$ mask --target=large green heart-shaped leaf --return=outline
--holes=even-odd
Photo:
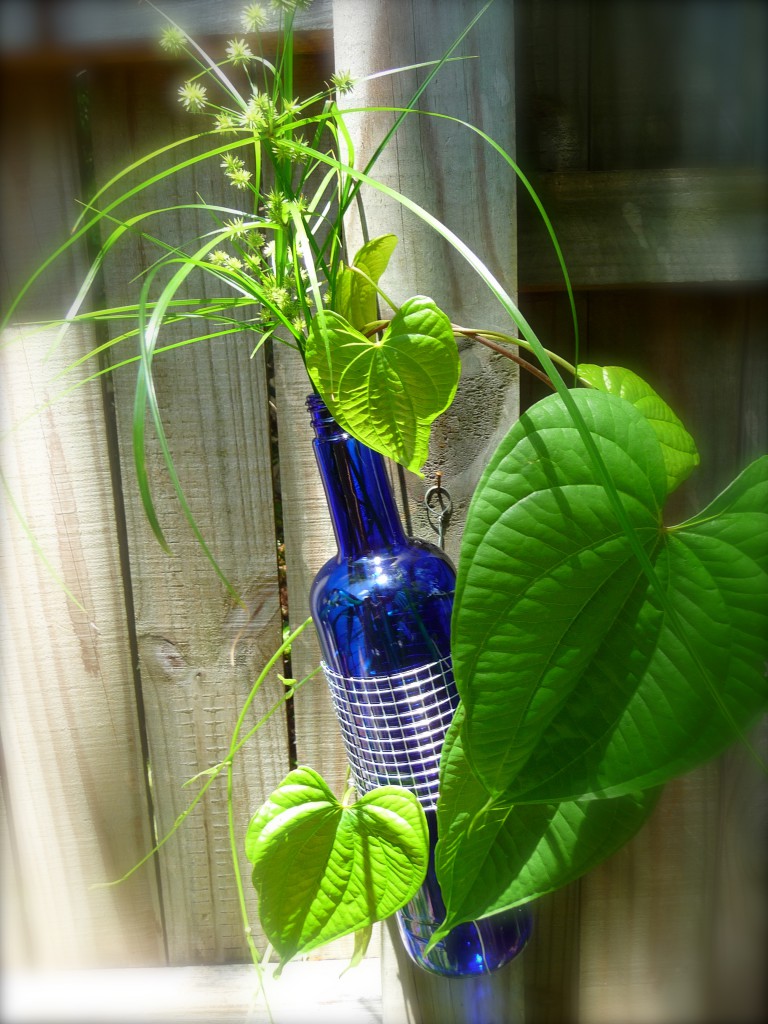
[[[667,474],[667,490],[669,494],[687,478],[700,461],[695,442],[671,408],[643,379],[629,369],[613,366],[603,367],[591,364],[579,364],[578,376],[593,387],[620,396],[633,404],[649,421],[660,443]]]
[[[430,426],[434,419],[449,406],[456,392],[460,369],[458,352],[449,320],[431,299],[418,295],[406,301],[380,337],[366,337],[335,312],[323,311],[313,319],[305,350],[306,365],[311,379],[337,423],[367,445],[418,473],[427,456]]]
[[[290,772],[253,818],[246,834],[246,853],[253,866],[253,882],[259,897],[259,915],[266,934],[284,964],[293,957],[390,916],[413,896],[424,879],[428,861],[428,832],[423,809],[414,795],[401,787],[383,787],[368,793],[349,806],[339,803],[321,777],[310,768],[300,767]]]
[[[362,246],[355,256],[352,266],[362,273],[346,267],[341,270],[337,283],[335,310],[355,328],[360,329],[377,319],[377,293],[374,285],[385,271],[397,243],[397,236],[389,234],[371,240]]]
[[[654,807],[660,791],[656,789],[615,798],[513,806],[503,800],[493,800],[467,762],[461,740],[463,712],[461,705],[447,735],[442,753],[438,821],[440,839],[436,851],[436,867],[447,915],[434,941],[438,941],[455,925],[525,903],[573,881],[613,853],[637,832]]]
[[[577,391],[572,394],[621,496],[628,517],[652,561],[665,603],[640,569],[584,445],[559,397],[550,396],[522,417],[499,447],[473,498],[460,555],[452,638],[455,674],[467,715],[464,736],[468,758],[488,791],[511,802],[559,802],[589,795],[617,796],[658,785],[718,753],[767,705],[765,663],[768,656],[768,457],[751,465],[711,507],[682,527],[663,529],[659,509],[666,491],[666,473],[659,441],[645,418],[628,401],[600,391]]]

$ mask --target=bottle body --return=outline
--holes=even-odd
[[[331,559],[318,574],[310,592],[310,607],[320,637],[323,665],[356,787],[361,793],[383,785],[402,785],[415,793],[426,810],[434,810],[437,800],[440,751],[458,701],[450,660],[450,619],[455,578],[451,564],[437,548],[418,542],[357,557]]]
[[[339,430],[317,397],[308,400],[316,432],[315,450],[340,550],[317,574],[310,593],[310,606],[320,641],[326,675],[356,787],[363,793],[382,785],[402,785],[414,792],[425,809],[430,831],[430,865],[420,892],[397,914],[399,933],[411,958],[426,969],[450,977],[488,972],[511,960],[525,945],[531,926],[527,911],[515,910],[457,927],[426,956],[423,950],[445,914],[434,866],[434,849],[437,838],[436,812],[440,750],[458,701],[450,659],[450,625],[456,571],[439,547],[404,536],[382,458]]]

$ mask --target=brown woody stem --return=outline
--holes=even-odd
[[[452,325],[454,333],[476,341],[511,360],[540,380],[553,390],[555,390],[553,383],[548,376],[531,363],[520,356],[509,348],[485,336],[483,332]]]

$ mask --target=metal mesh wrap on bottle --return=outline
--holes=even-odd
[[[440,751],[458,701],[450,658],[392,675],[361,678],[340,676],[324,664],[323,668],[330,690],[355,785],[361,793],[386,785],[400,785],[415,793],[425,810],[435,809],[437,800]]]

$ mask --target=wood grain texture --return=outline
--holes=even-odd
[[[514,296],[516,285],[515,180],[511,169],[483,142],[457,124],[414,114],[407,119],[375,167],[373,175],[416,201],[461,236]],[[424,492],[440,470],[456,509],[445,541],[448,552],[456,559],[468,502],[491,451],[517,416],[516,370],[512,363],[469,342],[460,344],[462,377],[454,407],[435,424],[424,480],[410,474],[408,482],[416,533],[434,539],[422,506]],[[456,323],[513,331],[512,324],[462,258],[411,213],[369,188],[363,196],[369,237],[394,232],[400,240],[382,285],[397,303],[414,294],[429,294]],[[479,9],[475,3],[337,1],[334,5],[334,42],[337,67],[349,69],[356,80],[377,71],[439,58]],[[447,65],[420,100],[420,108],[461,118],[480,126],[514,157],[514,37],[511,5],[495,4],[457,52],[479,58]],[[362,81],[344,101],[345,106],[374,105],[403,107],[427,74],[424,70]],[[355,146],[357,166],[364,167],[391,122],[391,115],[375,114],[347,118]],[[350,222],[349,245],[353,252],[361,242],[361,230]]]
[[[678,522],[708,502],[749,460],[767,448],[765,315],[765,276],[765,86],[766,8],[755,4],[581,3],[524,0],[518,5],[531,58],[519,62],[519,156],[544,197],[576,284],[592,290],[577,294],[584,361],[628,366],[649,380],[681,416],[699,444],[703,466],[671,497],[666,521]],[[575,1018],[581,1021],[759,1021],[765,1017],[764,964],[768,950],[764,915],[745,909],[766,906],[765,784],[744,773],[739,749],[670,786],[659,809],[633,843],[581,881],[578,911],[570,907],[568,927],[579,924]],[[520,278],[527,288],[557,287],[558,276],[546,237],[527,206],[520,203]],[[526,292],[522,306],[544,343],[571,356],[572,341],[565,294],[536,295]],[[539,386],[526,388],[527,399],[540,396]]]
[[[135,371],[131,366],[113,374],[121,453],[137,633],[159,833],[165,833],[190,801],[197,787],[181,789],[186,780],[220,761],[226,755],[236,718],[259,671],[280,642],[280,632],[266,385],[262,358],[249,358],[256,336],[243,333],[199,343],[156,358],[156,387],[170,449],[194,517],[239,600],[225,589],[190,531],[168,479],[153,434],[147,446],[150,477],[159,517],[173,556],[166,555],[152,535],[141,508],[134,477],[131,432]],[[171,963],[230,963],[248,956],[236,899],[228,841],[225,788],[222,776],[161,856],[165,917]],[[94,158],[97,178],[104,182],[116,167],[191,129],[174,98],[175,78],[161,68],[106,72],[92,81]],[[288,770],[285,713],[281,709],[237,758],[234,812],[241,868],[248,892],[250,871],[241,849],[247,821]],[[195,201],[195,197],[237,205],[214,159],[142,198],[143,205]],[[116,250],[104,275],[110,303],[136,301],[136,278],[159,253],[145,237]],[[217,226],[213,221],[174,211],[149,228],[173,245],[196,245],[194,237]],[[253,724],[279,698],[283,687],[273,674],[254,701],[247,725]],[[193,323],[162,331],[161,344],[195,336]],[[212,294],[201,273],[189,287],[197,297]],[[254,899],[249,902],[255,927]]]
[[[111,0],[108,6],[100,0],[58,0],[53,5],[41,0],[7,0],[0,7],[0,53],[7,57],[24,57],[43,52],[49,57],[57,55],[70,59],[85,52],[91,57],[113,53],[116,46],[150,44],[158,57],[156,41],[167,23],[158,10],[131,0]],[[231,38],[243,36],[241,13],[246,5],[240,0],[217,0],[215,5],[205,0],[167,0],[160,9],[194,38],[221,36]],[[297,15],[296,24],[301,37],[329,31],[331,22],[331,0],[314,0],[311,6]],[[280,16],[271,5],[264,4],[267,19],[263,30],[268,34],[276,32]],[[299,38],[300,49],[305,39]],[[316,37],[310,42],[314,49]]]
[[[586,168],[589,160],[590,81],[584,69],[589,67],[592,0],[515,0],[515,20],[520,58],[516,67],[517,153],[520,165],[525,173],[535,170],[541,173]],[[522,194],[518,214],[521,218],[529,214],[529,200]],[[521,244],[520,253],[527,253]]]
[[[736,745],[719,760],[717,767],[720,777],[717,810],[717,852],[712,888],[712,915],[718,925],[708,931],[710,961],[718,966],[708,978],[707,991],[711,1019],[727,1018],[739,1024],[749,1024],[758,1019],[768,1004],[768,979],[765,972],[765,962],[768,957],[768,867],[766,853],[768,834],[768,790],[763,772],[744,746]],[[768,753],[768,721],[764,720],[748,736],[764,764]]]
[[[609,6],[598,0],[516,0],[515,9],[524,48],[517,81],[520,109],[525,113],[519,124],[518,154],[524,170],[561,171],[581,169],[593,171],[764,167],[768,151],[768,68],[764,57],[768,46],[768,8],[751,0],[731,0],[726,4],[697,0],[677,4],[664,0],[613,0]]]
[[[768,50],[768,8],[751,0],[731,0],[727,5],[700,0],[679,4],[661,0],[618,0],[608,6],[592,0],[590,18],[589,169],[598,172],[620,169],[722,167],[737,168],[764,165],[768,154],[768,72],[765,55]],[[568,17],[568,12],[558,12],[557,17]]]
[[[278,345],[275,352],[276,384],[281,487],[286,554],[290,620],[292,625],[297,625],[309,616],[309,592],[314,577],[324,563],[336,554],[336,545],[322,483],[317,469],[312,442],[314,436],[305,402],[311,387],[298,354]],[[337,795],[341,798],[345,785],[347,766],[339,728],[324,678],[320,673],[300,691],[294,700],[297,756],[299,763],[308,764],[320,772]],[[314,628],[310,627],[293,646],[291,654],[292,670],[296,678],[303,678],[320,664],[320,653]]]
[[[20,869],[19,850],[16,844],[3,785],[0,789],[0,864],[2,868],[0,875],[0,962],[5,970],[22,970],[33,962],[32,939],[22,898],[23,886]],[[2,778],[4,782],[8,775],[3,769]]]
[[[579,1019],[579,973],[580,969],[579,950],[580,910],[581,903],[580,880],[538,900],[532,905],[533,925],[531,937],[523,955],[526,1020],[529,1024],[575,1024]]]
[[[62,347],[55,352],[53,330],[30,326],[8,330],[2,339],[3,415],[1,460],[8,489],[2,496],[3,673],[2,739],[5,795],[15,867],[18,932],[3,935],[11,959],[51,967],[158,963],[164,960],[155,878],[150,870],[118,889],[92,889],[120,874],[141,856],[149,842],[150,826],[116,530],[101,393],[97,385],[61,394],[86,376],[83,370],[59,377],[67,365],[92,347],[89,332],[72,330]],[[27,274],[67,235],[79,189],[72,131],[70,82],[49,74],[31,79],[7,77],[3,83],[2,268],[4,307]],[[59,315],[82,264],[63,259],[19,311],[19,320]],[[82,607],[65,595],[66,586]]]
[[[716,769],[710,765],[668,785],[651,820],[630,844],[581,880],[579,1019],[587,1024],[620,1020],[633,1024],[666,1024],[670,1021],[698,1021],[709,1020],[707,1003],[708,943],[713,923],[710,916],[712,899],[712,844],[713,782]]]
[[[33,964],[74,967],[162,962],[163,953],[153,871],[145,872],[118,889],[91,889],[120,876],[150,845],[150,830],[119,562],[114,541],[115,528],[109,473],[101,430],[100,393],[88,388],[26,419],[58,390],[40,372],[43,355],[52,343],[52,332],[6,333],[2,375],[7,385],[7,422],[24,424],[3,443],[3,468],[14,500],[43,552],[36,551],[9,501],[4,501],[3,550],[4,589],[2,738],[12,836],[18,855],[20,892]],[[45,367],[53,373],[91,345],[89,335],[70,337],[65,357]],[[64,594],[64,585],[83,604],[80,609]],[[47,559],[57,576],[52,578],[42,558]]]
[[[768,228],[768,174],[759,170],[662,170],[617,172],[568,172],[529,176],[555,227],[574,288],[603,288],[635,285],[728,282],[758,282],[768,279],[768,253],[764,244]],[[526,254],[521,290],[562,288],[562,273],[538,213],[530,203],[521,205],[519,245]]]

